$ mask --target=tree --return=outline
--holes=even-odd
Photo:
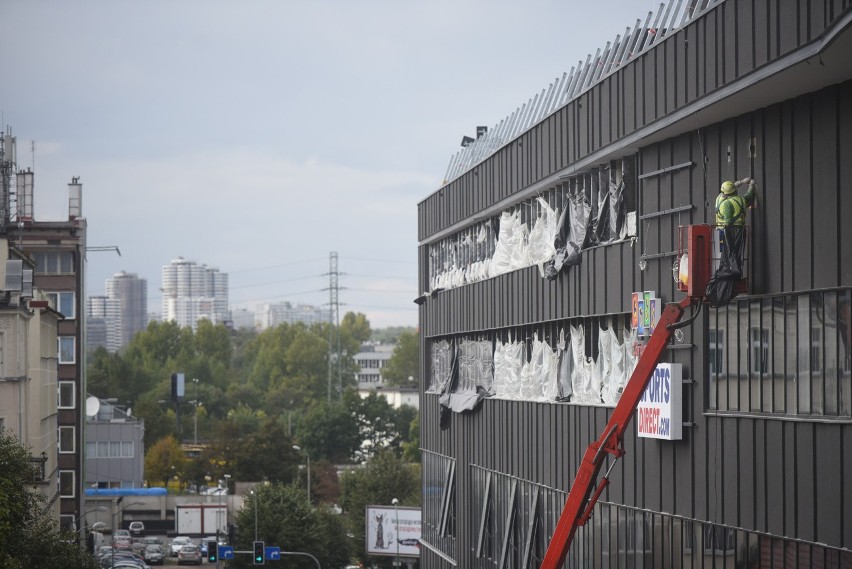
[[[314,403],[306,413],[299,419],[296,431],[298,443],[315,461],[324,459],[334,463],[345,463],[350,461],[355,451],[359,448],[361,440],[358,425],[348,406],[341,402],[333,402],[329,404],[325,399]]]
[[[382,378],[390,385],[412,387],[416,387],[419,382],[419,340],[418,333],[408,331],[402,333],[392,354],[382,371]]]
[[[163,483],[164,488],[168,486],[169,479],[174,475],[183,476],[186,465],[185,456],[174,436],[169,435],[155,443],[145,454],[145,478],[150,484],[154,481]]]
[[[76,534],[59,531],[57,521],[45,513],[45,495],[33,489],[32,482],[36,473],[30,461],[30,451],[16,439],[0,428],[0,508],[0,568],[21,569],[35,567],[47,569],[63,569],[67,567],[86,569],[98,569],[98,562],[77,544]]]
[[[308,553],[317,558],[322,567],[342,567],[349,562],[349,547],[343,520],[327,508],[308,503],[304,487],[279,484],[262,484],[255,487],[255,494],[250,494],[244,502],[243,508],[235,515],[238,531],[236,547],[240,550],[250,550],[255,537],[255,519],[257,519],[257,538],[269,546],[280,546],[282,551]],[[303,569],[316,569],[316,563],[308,557],[287,555],[286,560],[287,567]],[[245,568],[252,567],[249,559],[239,556],[229,566]]]
[[[341,333],[348,336],[360,344],[364,343],[370,340],[372,334],[369,321],[364,313],[359,313],[347,312],[340,323]]]
[[[408,440],[403,443],[403,457],[406,461],[421,463],[420,440],[420,415],[417,411],[410,424]]]
[[[354,555],[362,561],[367,561],[365,550],[365,528],[364,519],[367,505],[382,504],[390,505],[394,498],[398,499],[401,506],[419,506],[421,502],[421,474],[419,465],[404,462],[391,451],[380,451],[367,463],[365,468],[347,472],[342,475],[341,481],[342,493],[341,506],[346,517],[348,530],[353,535]]]

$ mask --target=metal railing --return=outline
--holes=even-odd
[[[454,180],[493,154],[507,143],[543,120],[636,57],[695,19],[722,0],[669,0],[660,4],[656,12],[648,12],[644,20],[638,18],[631,29],[629,25],[624,32],[597,50],[594,56],[590,54],[570,70],[522,105],[492,128],[451,157],[444,179],[445,184]]]

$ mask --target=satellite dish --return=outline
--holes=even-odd
[[[86,401],[86,415],[89,417],[94,417],[98,412],[100,408],[100,401],[97,397],[93,396],[89,396]]]

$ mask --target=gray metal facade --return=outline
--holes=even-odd
[[[430,378],[429,348],[438,340],[467,338],[497,341],[509,334],[528,339],[533,333],[554,340],[561,325],[580,320],[596,324],[608,315],[628,317],[631,291],[654,290],[666,301],[681,299],[671,275],[680,224],[711,223],[720,181],[751,176],[758,180],[758,206],[750,211],[750,292],[727,308],[709,309],[667,351],[664,360],[683,364],[684,438],[673,442],[627,437],[625,458],[616,466],[591,522],[579,532],[565,566],[726,567],[851,567],[852,556],[852,453],[846,448],[852,433],[849,309],[852,294],[852,98],[852,13],[849,0],[729,0],[717,3],[659,43],[588,88],[558,110],[425,199],[419,206],[419,290],[430,288],[430,249],[475,225],[542,196],[555,206],[585,176],[607,164],[619,170],[633,195],[638,238],[584,250],[581,263],[549,282],[533,267],[431,294],[420,307],[421,377]],[[421,564],[425,567],[538,567],[586,446],[599,436],[610,412],[609,407],[485,398],[474,412],[452,413],[447,429],[440,426],[438,396],[427,392],[428,378],[422,389],[421,445],[424,451],[423,542]]]

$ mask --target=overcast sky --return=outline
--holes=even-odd
[[[658,5],[646,0],[602,0],[582,3],[565,0],[394,0],[70,1],[3,0],[0,4],[0,114],[18,140],[18,166],[35,170],[35,218],[41,221],[67,218],[67,184],[73,175],[81,177],[89,246],[119,246],[121,253],[89,252],[87,295],[104,294],[104,280],[122,269],[148,279],[149,312],[161,312],[161,267],[179,256],[229,272],[231,306],[252,308],[265,302],[328,303],[329,252],[339,253],[341,315],[350,310],[366,313],[373,327],[417,324],[416,298],[417,203],[438,188],[463,135],[474,135],[476,125],[492,126]]]

